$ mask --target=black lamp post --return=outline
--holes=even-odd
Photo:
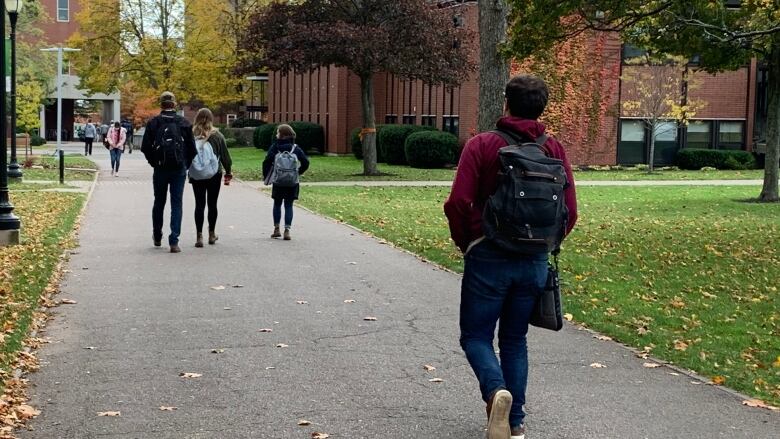
[[[22,179],[23,175],[17,160],[16,119],[17,121],[16,104],[16,26],[18,15],[24,4],[23,0],[5,0],[5,6],[9,16],[11,28],[10,34],[11,50],[11,82],[10,97],[11,113],[10,117],[11,123],[11,152],[10,163],[8,167],[8,178]]]
[[[4,84],[0,87],[0,245],[18,243],[18,231],[20,228],[20,219],[13,214],[14,208],[9,199],[7,167],[7,125],[5,104],[6,100],[6,88]],[[5,54],[5,22],[4,18],[5,10],[5,4],[2,4],[0,12],[0,32],[0,72],[5,76],[6,65]]]

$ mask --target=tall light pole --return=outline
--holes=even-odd
[[[0,89],[0,245],[18,244],[19,240],[19,231],[21,224],[20,220],[13,212],[14,208],[9,199],[8,182],[7,155],[7,124],[5,103],[6,101],[6,88],[4,84]],[[0,6],[0,38],[0,72],[5,76],[6,65],[5,52],[5,21],[4,17],[5,11],[5,3]]]
[[[57,70],[58,68],[57,75],[57,141],[55,153],[61,149],[62,118],[62,86],[63,52],[77,52],[81,50],[79,49],[63,47],[55,47],[53,48],[40,49],[41,51],[48,52],[57,52]]]
[[[23,175],[17,160],[17,150],[16,127],[17,116],[16,109],[16,25],[19,13],[23,7],[24,3],[22,0],[5,0],[5,6],[9,16],[11,27],[10,37],[11,47],[11,88],[10,92],[11,118],[11,154],[10,163],[8,167],[8,178],[21,179]]]

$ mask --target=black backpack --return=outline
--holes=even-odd
[[[549,137],[543,134],[533,141],[526,141],[512,133],[497,130],[492,133],[496,133],[509,144],[499,150],[500,170],[497,190],[487,201],[483,214],[483,229],[486,238],[492,241],[500,248],[510,253],[526,255],[551,252],[557,254],[565,234],[568,217],[568,209],[565,203],[564,191],[568,183],[563,161],[549,156],[544,144]]]
[[[184,140],[181,131],[181,125],[178,117],[164,116],[160,116],[159,123],[156,134],[154,147],[155,165],[163,169],[172,170],[178,170],[185,167]]]

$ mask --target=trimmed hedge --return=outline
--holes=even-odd
[[[264,124],[259,127],[255,128],[253,135],[253,143],[254,147],[259,149],[268,150],[273,142],[273,138],[278,124],[268,123],[270,124]]]
[[[296,134],[296,143],[302,148],[307,151],[315,151],[321,154],[324,153],[325,145],[325,137],[323,127],[315,123],[299,121],[287,122],[292,127]]]
[[[239,118],[234,120],[230,127],[233,128],[239,128],[258,127],[263,125],[266,123],[263,121],[258,119],[244,118]]]
[[[38,135],[34,134],[30,136],[30,145],[33,146],[41,146],[46,144],[46,140]]]
[[[450,133],[437,131],[421,131],[409,135],[405,143],[405,149],[406,159],[410,166],[420,168],[440,168],[449,163],[453,163],[456,154],[459,148],[459,142],[457,136]]]
[[[296,143],[302,148],[307,151],[315,151],[319,153],[324,153],[325,138],[323,127],[317,124],[308,122],[293,121],[287,123],[292,127],[296,134]],[[276,131],[279,124],[272,123],[268,123],[254,129],[253,143],[256,148],[268,150],[275,139]]]
[[[704,149],[686,148],[678,151],[676,158],[678,166],[682,169],[693,170],[698,170],[704,167],[710,167],[722,170],[743,170],[756,168],[756,161],[754,156],[750,152],[739,150],[720,150]]]
[[[350,135],[350,139],[351,149],[353,154],[357,159],[362,160],[363,158],[363,154],[362,143],[360,139],[360,133],[363,127],[359,127],[352,130]],[[377,131],[377,162],[383,162],[384,160],[378,144],[378,137],[382,130],[386,125],[384,124],[376,124],[375,127]]]
[[[412,133],[436,131],[435,127],[415,125],[403,125],[393,124],[391,125],[385,125],[381,132],[377,137],[377,147],[386,163],[396,165],[407,165],[405,149],[405,142]]]

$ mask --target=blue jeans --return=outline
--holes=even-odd
[[[112,171],[118,171],[120,166],[120,161],[122,153],[122,149],[111,148],[110,153],[111,165]]]
[[[186,169],[174,170],[156,169],[153,174],[154,202],[152,213],[153,227],[153,236],[155,240],[161,240],[162,236],[163,219],[163,215],[167,197],[167,192],[170,191],[171,205],[171,217],[169,241],[169,245],[177,245],[181,231],[182,211],[182,200],[186,174]]]
[[[279,225],[281,220],[281,214],[282,202],[284,203],[285,215],[285,228],[289,229],[291,227],[293,218],[293,198],[288,199],[286,198],[284,199],[274,199],[273,212],[272,210],[274,225]]]
[[[460,343],[478,380],[483,400],[487,401],[496,390],[506,389],[514,396],[510,416],[510,427],[522,425],[525,414],[523,410],[528,374],[528,363],[526,337],[530,315],[536,300],[544,286],[547,274],[547,253],[531,256],[514,256],[505,254],[487,240],[475,245],[466,255],[461,295],[460,320]],[[494,350],[493,341],[497,321],[499,321],[498,342],[500,353],[500,365]]]

